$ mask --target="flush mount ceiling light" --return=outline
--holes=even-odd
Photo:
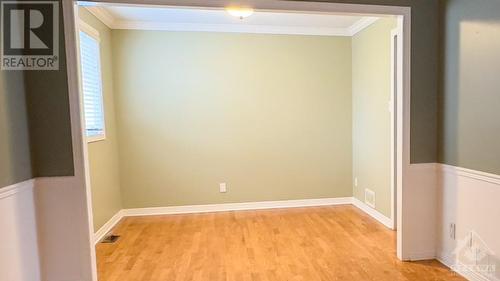
[[[225,9],[227,10],[226,11],[232,16],[242,19],[246,18],[250,16],[254,13],[254,10],[252,8],[244,7],[229,7]]]

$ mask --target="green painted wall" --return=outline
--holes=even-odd
[[[336,37],[177,32],[132,31],[114,30],[113,35],[113,56],[120,159],[121,183],[124,207],[129,208],[179,205],[352,196],[351,177],[351,43],[350,37]],[[220,182],[228,183],[228,193],[219,193]]]
[[[353,185],[353,195],[358,199],[364,202],[364,194],[366,187],[376,193],[375,209],[390,218],[391,216],[391,114],[388,108],[388,103],[391,99],[391,45],[390,39],[391,31],[398,26],[395,18],[382,18],[369,27],[352,37],[352,84],[353,112],[353,179],[357,178],[357,186]]]
[[[84,8],[79,8],[79,15],[80,19],[98,31],[100,39],[101,59],[101,68],[103,92],[104,107],[106,127],[106,140],[88,143],[88,152],[90,168],[92,197],[94,225],[96,231],[101,227],[114,215],[122,208],[120,185],[118,143],[115,116],[113,82],[112,59],[111,30],[96,18]]]
[[[492,173],[500,174],[500,81],[499,77],[500,69],[500,2],[492,0],[479,0],[475,1],[459,0],[444,1],[443,27],[444,31],[443,46],[443,74],[442,93],[440,105],[440,121],[439,162]]]
[[[440,1],[430,0],[344,0],[330,2],[369,4],[382,4],[412,7],[412,64],[411,68],[412,82],[411,161],[415,163],[428,162],[437,162],[437,123],[438,57],[439,52],[438,43],[438,20],[439,12],[438,5]],[[73,175],[71,136],[67,87],[66,66],[64,52],[64,38],[61,24],[61,53],[60,70],[51,72],[31,72],[26,79],[27,94],[30,99],[29,121],[33,124],[30,128],[33,160],[33,171],[37,176]]]
[[[18,71],[1,71],[0,74],[0,188],[32,178],[31,162],[29,140],[28,123],[23,73]]]

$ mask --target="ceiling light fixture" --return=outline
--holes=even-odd
[[[232,16],[242,19],[246,18],[250,16],[254,13],[254,10],[252,8],[242,7],[229,7],[225,9],[227,10],[226,11]]]

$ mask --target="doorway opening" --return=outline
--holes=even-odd
[[[389,187],[387,205],[388,213],[383,217],[387,218],[384,224],[398,231],[397,236],[397,249],[398,257],[402,258],[402,243],[403,235],[400,228],[402,207],[401,200],[404,172],[409,162],[409,135],[408,131],[409,121],[409,56],[407,42],[409,42],[409,8],[376,6],[348,5],[321,3],[298,3],[291,1],[279,1],[281,2],[270,1],[269,3],[256,5],[251,9],[258,15],[260,13],[280,13],[285,14],[285,16],[306,14],[317,15],[334,15],[338,17],[357,17],[364,18],[366,23],[371,20],[368,18],[393,18],[395,26],[389,31],[390,41],[386,36],[384,39],[392,51],[388,56],[392,60],[387,64],[390,65],[389,74],[390,80],[388,80],[390,101],[384,101],[389,103],[389,110],[385,109],[389,117],[386,125],[389,129],[389,142],[387,150],[389,154],[387,158],[389,161],[388,171]],[[76,5],[72,7],[73,16],[75,20],[75,32],[76,38],[74,47],[78,51],[79,55],[72,59],[80,62],[80,71],[73,69],[68,71],[77,71],[81,87],[76,87],[82,90],[78,90],[73,86],[73,90],[77,90],[77,94],[83,103],[79,105],[80,113],[79,113],[83,120],[93,112],[100,113],[98,120],[91,124],[98,126],[95,128],[90,128],[90,125],[86,123],[82,132],[82,136],[88,135],[89,128],[94,131],[103,131],[99,138],[92,140],[98,142],[111,136],[107,127],[106,120],[110,114],[106,109],[106,102],[105,97],[101,97],[101,103],[92,103],[95,107],[91,109],[86,109],[84,102],[91,103],[90,97],[85,101],[84,92],[84,87],[99,89],[99,87],[103,88],[110,84],[103,81],[94,85],[92,77],[93,73],[97,77],[104,75],[96,70],[93,72],[89,69],[93,64],[87,60],[97,59],[100,65],[103,64],[99,61],[107,58],[96,56],[86,58],[89,67],[85,68],[83,59],[78,60],[78,57],[83,58],[82,53],[92,54],[92,45],[104,44],[102,36],[94,36],[92,42],[92,34],[96,34],[91,28],[85,27],[88,23],[83,23],[78,10],[83,6],[90,11],[95,10],[89,13],[96,18],[99,13],[101,16],[101,22],[106,25],[105,21],[108,20],[108,25],[115,25],[121,32],[112,35],[110,40],[114,43],[127,43],[132,47],[134,42],[126,41],[135,36],[144,36],[137,31],[143,29],[156,30],[164,30],[161,24],[155,23],[155,26],[150,22],[145,23],[138,20],[133,24],[124,20],[131,9],[167,9],[175,10],[182,15],[182,12],[189,13],[195,10],[215,11],[224,12],[225,7],[219,3],[210,5],[201,3],[185,9],[184,4],[173,1],[165,1],[164,5],[149,5],[127,2],[129,3],[122,3],[106,4],[90,2],[80,2],[80,6]],[[183,206],[184,208],[173,210],[177,212],[190,212],[185,210],[191,208],[191,213],[193,208],[198,211],[213,211],[212,207],[203,207],[209,209],[197,209],[193,206],[203,205],[204,206],[213,202],[218,205],[227,203],[232,204],[254,202],[260,203],[256,205],[232,205],[228,207],[233,209],[244,208],[250,209],[267,208],[265,202],[276,201],[273,197],[267,197],[269,193],[263,194],[251,195],[246,199],[242,197],[235,197],[235,200],[224,201],[224,199],[202,200],[196,199],[192,200],[169,202],[172,203],[168,205],[154,199],[163,197],[153,194],[148,200],[152,202],[149,207],[164,207],[168,208],[174,206]],[[119,90],[121,95],[129,95],[126,97],[114,97],[113,102],[118,101],[115,109],[122,112],[111,114],[125,119],[132,116],[128,110],[134,110],[133,104],[138,102],[133,94],[124,93],[133,86],[126,82],[134,81],[126,78],[131,78],[138,73],[127,73],[127,66],[132,65],[130,61],[122,64],[112,60],[111,65],[118,69],[120,82]],[[339,30],[329,29],[329,30],[317,28],[313,31],[311,28],[307,30],[303,27],[299,27],[295,26],[288,30],[275,28],[270,31],[263,31],[263,26],[228,26],[227,29],[235,29],[231,31],[226,30],[225,33],[242,34],[240,33],[261,34],[289,34],[294,31],[296,35],[304,35],[305,32],[316,32],[321,36],[326,36],[320,32],[340,32]],[[133,120],[127,119],[128,125],[123,124],[117,126],[119,141],[124,138],[125,147],[133,147],[139,141],[136,137],[146,133],[143,127],[133,127],[138,124]],[[128,215],[144,215],[143,210],[137,209],[146,207],[139,202],[141,197],[131,189],[127,188],[125,191],[128,197],[128,205],[125,211],[121,211],[121,216]],[[83,152],[84,169],[85,169],[88,194],[95,193],[91,186],[92,178],[96,176],[91,173],[92,164],[89,158],[89,150],[88,141],[82,142]],[[170,27],[172,32],[208,32],[199,29],[221,28],[208,25],[195,28],[193,24],[176,25],[168,22]],[[361,195],[357,197],[360,202],[366,204],[372,201],[376,202],[377,198],[382,197],[381,193],[371,188],[363,187]],[[215,179],[220,186],[218,186],[218,192],[223,193],[231,193],[231,183],[226,185],[226,179]],[[117,172],[118,174],[123,173],[130,175],[137,172],[137,167],[133,167],[128,164],[118,163],[121,171]],[[119,11],[123,17],[119,20],[110,20],[109,15],[106,15],[106,9]],[[183,100],[177,106],[188,103],[194,106],[193,111],[199,111],[207,108],[203,106],[196,106],[196,101],[190,100]],[[372,216],[377,218],[383,211],[376,210],[378,203],[372,206],[373,210],[361,208]],[[231,59],[227,65],[248,63],[250,66],[250,61],[239,61],[234,59],[230,53],[222,54]],[[155,103],[147,105],[145,114],[163,111],[161,108],[154,108]],[[297,201],[312,198],[307,195],[303,198],[293,195],[289,199],[278,195],[277,199],[283,198]],[[354,186],[362,186],[361,179],[357,177],[353,173],[351,179]],[[316,201],[316,204],[327,205],[334,203],[339,204],[348,202],[346,201]],[[243,85],[233,84],[231,90],[237,89],[241,91],[249,87],[250,84]],[[113,59],[118,52],[120,58],[124,58],[128,54],[124,51],[113,49]],[[181,128],[168,127],[171,129],[176,129],[179,137],[183,133],[189,134],[193,132],[186,132]],[[88,50],[83,50],[81,42],[88,39]],[[216,132],[222,134],[228,133],[220,128],[212,128]],[[90,207],[89,213],[89,217],[95,220],[96,216]],[[123,30],[135,30],[134,35],[124,34]],[[174,83],[176,79],[182,79],[183,75],[172,75],[175,79],[170,81]],[[287,202],[295,207],[295,204],[315,204],[300,202]],[[155,74],[151,76],[139,78],[149,82]],[[194,39],[184,37],[176,40],[184,40],[184,43]],[[135,160],[140,161],[140,155],[139,158],[131,159],[125,163],[134,163]],[[128,178],[120,182],[133,182],[134,178]],[[104,226],[111,220],[102,219],[104,223],[97,227]],[[368,194],[367,190],[372,191],[374,195],[371,200]],[[243,96],[238,96],[234,95],[227,95],[233,98],[246,98]],[[256,107],[265,105],[265,103],[257,103],[252,105]],[[247,100],[242,102],[250,106],[252,101]],[[140,17],[141,12],[132,15],[132,17]],[[113,73],[111,80],[116,80],[117,75]],[[211,109],[217,108],[221,104],[215,104]],[[186,170],[180,170],[176,175],[182,174]],[[150,98],[154,97],[154,91],[151,91],[152,95],[145,98]],[[183,147],[180,149],[193,149],[193,147]],[[177,108],[168,108],[170,113]],[[223,108],[222,112],[228,113],[227,108]],[[143,67],[144,65],[139,63],[133,67],[139,66]],[[336,196],[343,199],[350,196]],[[174,185],[181,184],[178,182],[170,182]],[[210,198],[210,193],[207,193],[205,198]],[[214,141],[220,141],[220,139],[214,140],[207,140],[207,142]],[[122,149],[123,144],[120,144],[116,146]],[[213,100],[219,96],[214,96],[209,100]],[[197,189],[187,191],[195,193]],[[150,214],[159,214],[162,212],[157,209],[157,213]],[[218,36],[217,40],[225,40]],[[130,50],[138,53],[138,49]],[[85,110],[88,110],[87,115],[84,115]],[[193,74],[188,72],[182,72],[185,74]],[[205,106],[208,101],[202,102]],[[99,119],[102,128],[99,128]],[[98,160],[94,163],[103,163]],[[287,62],[285,57],[282,62]],[[96,232],[92,227],[91,232]],[[208,19],[212,15],[206,15]],[[215,75],[210,78],[216,79]],[[296,122],[295,126],[301,125]],[[219,164],[212,166],[216,168]],[[315,196],[314,199],[322,196]],[[99,100],[99,95],[97,95],[97,100]],[[297,106],[293,108],[297,111]],[[293,125],[293,120],[289,123]],[[184,9],[187,11],[179,12]],[[384,218],[379,219],[383,222]],[[115,220],[121,218],[118,216]],[[92,244],[96,242],[93,239]],[[198,58],[199,61],[204,59]],[[174,98],[182,98],[180,97],[171,97]],[[113,87],[117,86],[113,83]],[[294,130],[291,126],[290,130]],[[230,145],[226,143],[226,147]],[[99,112],[99,105],[101,109]]]

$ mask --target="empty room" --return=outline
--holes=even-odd
[[[416,276],[445,275],[447,270],[435,262],[408,266],[402,270],[379,271],[396,261],[396,199],[397,95],[402,73],[397,61],[401,60],[402,22],[397,15],[375,15],[336,13],[277,12],[238,7],[222,9],[143,6],[89,5],[78,8],[79,45],[83,108],[86,133],[98,271],[100,280],[284,280],[296,278],[303,280],[343,279],[353,275],[363,279],[378,275],[396,279],[422,266]],[[361,263],[363,270],[352,269]]]
[[[500,5],[494,0],[350,0],[328,1],[286,0],[67,0],[0,1],[0,281],[247,281],[318,280],[379,281],[500,280],[500,234],[495,218],[500,215],[500,160],[498,73],[500,64]]]

